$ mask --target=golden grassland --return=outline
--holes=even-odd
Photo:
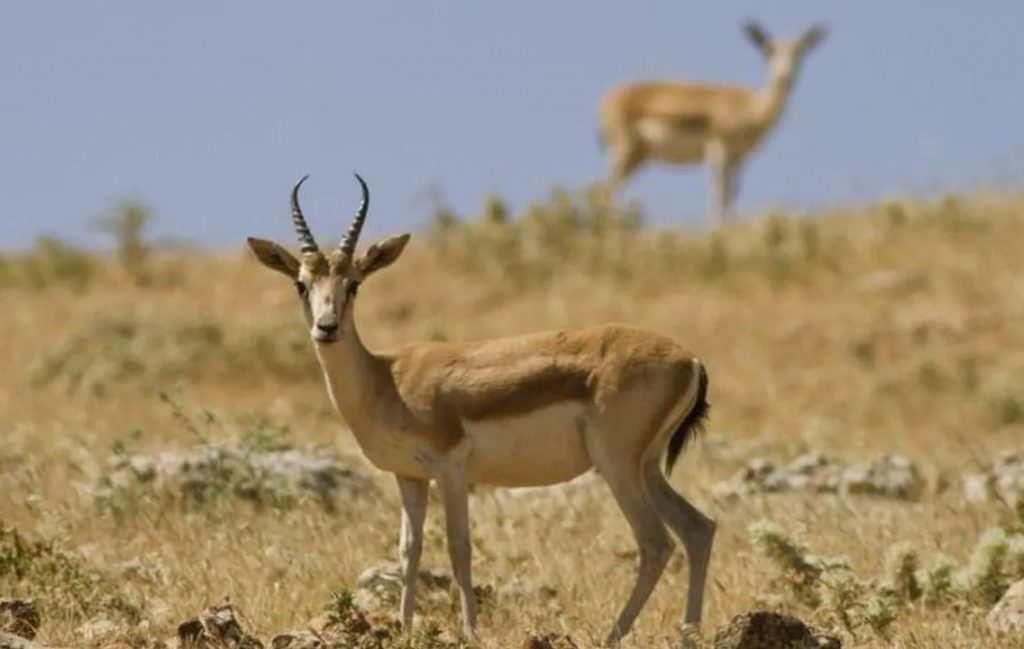
[[[1002,450],[1024,448],[1024,198],[1006,194],[898,201],[801,218],[776,214],[704,234],[639,228],[634,213],[603,210],[590,199],[560,194],[511,221],[499,201],[488,202],[481,217],[465,224],[442,216],[411,243],[402,259],[362,288],[356,318],[371,349],[424,338],[473,339],[618,321],[642,326],[674,337],[706,362],[711,377],[709,434],[741,447],[748,442],[781,459],[811,448],[854,460],[899,451],[922,465],[933,487],[915,502],[791,495],[729,503],[714,501],[709,488],[735,471],[740,461],[696,444],[685,453],[672,478],[677,487],[719,522],[705,614],[708,630],[766,602],[827,627],[829,616],[801,605],[776,587],[777,570],[751,544],[746,528],[756,519],[771,518],[824,555],[845,555],[859,574],[876,575],[888,547],[908,541],[924,555],[941,552],[963,562],[984,529],[1007,521],[1006,504],[968,505],[960,498],[954,477]],[[240,250],[221,254],[158,251],[114,260],[82,254],[49,240],[31,254],[0,257],[0,520],[30,539],[52,542],[98,571],[132,558],[154,558],[165,569],[165,579],[137,582],[111,576],[111,587],[148,602],[147,614],[117,617],[128,625],[149,617],[134,637],[171,635],[177,622],[228,596],[260,637],[300,626],[368,565],[396,556],[399,512],[391,480],[368,465],[327,399],[291,286]],[[288,428],[288,440],[327,443],[379,480],[384,496],[344,503],[332,514],[313,504],[271,509],[238,502],[200,508],[149,504],[114,513],[96,506],[90,490],[115,446],[142,451],[189,447],[199,441],[166,399],[192,415],[236,422],[262,419]],[[517,505],[482,489],[473,495],[474,577],[481,583],[504,583],[516,575],[557,588],[557,609],[541,601],[488,609],[482,617],[482,646],[517,647],[529,628],[566,631],[583,644],[604,636],[633,582],[635,556],[632,536],[609,496],[574,504]],[[853,647],[1019,647],[986,631],[982,608],[910,605],[883,634],[862,628],[846,639]],[[24,580],[0,568],[0,594],[34,594],[45,608],[40,638],[53,644],[80,645],[75,629],[109,604],[86,603],[43,575]],[[682,616],[686,571],[680,550],[624,647],[671,647]],[[430,508],[425,566],[448,566],[437,502]],[[455,612],[435,619],[445,628],[459,628]]]

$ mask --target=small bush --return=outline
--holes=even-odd
[[[32,384],[37,387],[59,386],[66,393],[84,392],[97,396],[105,395],[113,385],[146,377],[170,380],[189,375],[210,361],[211,356],[223,354],[224,338],[219,325],[205,321],[172,323],[162,322],[145,323],[129,318],[109,319],[103,318],[89,323],[79,331],[69,335],[51,351],[34,363],[29,371]]]
[[[918,563],[919,563],[917,552],[909,544],[903,543],[891,547],[887,555],[885,570],[886,576],[886,585],[894,597],[900,601],[915,601],[921,597],[923,590],[917,578]]]
[[[117,205],[112,212],[96,219],[95,225],[98,230],[110,235],[114,241],[116,258],[121,266],[137,284],[148,284],[151,278],[147,268],[151,253],[151,249],[145,238],[145,232],[152,220],[151,211],[144,205],[131,201],[124,201]]]
[[[992,528],[983,533],[966,566],[958,571],[952,560],[943,555],[936,556],[928,569],[920,570],[917,551],[907,543],[895,545],[887,551],[883,577],[868,580],[858,579],[843,561],[825,560],[809,554],[804,546],[788,537],[782,527],[767,521],[760,521],[749,528],[752,541],[781,571],[784,579],[799,602],[827,614],[849,632],[864,625],[881,634],[896,619],[899,608],[920,601],[930,607],[961,604],[990,608],[1005,592],[1011,583],[1024,577],[1024,535],[1008,533],[1004,528]]]
[[[21,288],[35,290],[62,287],[80,292],[90,287],[96,274],[96,264],[94,258],[85,252],[54,237],[39,237],[28,254],[13,254],[0,256],[0,288]]]
[[[936,556],[931,567],[924,571],[923,580],[923,601],[928,606],[934,607],[948,603],[954,598],[953,581],[953,572],[956,564],[949,557],[940,554]]]
[[[806,548],[789,537],[781,527],[769,521],[758,521],[750,526],[749,531],[755,544],[771,560],[782,569],[787,583],[796,597],[808,606],[816,607],[822,603],[818,588],[824,568],[820,561],[808,554]]]
[[[970,601],[982,606],[992,606],[1002,595],[1011,582],[1005,570],[1005,561],[1008,551],[1008,537],[1006,531],[1001,528],[991,528],[983,533],[969,560],[968,565],[957,574],[956,586]]]
[[[147,390],[169,382],[214,373],[247,375],[265,371],[279,377],[316,379],[315,357],[308,352],[309,340],[299,327],[276,327],[235,334],[229,340],[218,323],[202,318],[178,320],[153,320],[124,317],[95,319],[69,334],[29,367],[30,384],[38,388],[56,388],[67,394],[85,394],[102,398],[121,385],[139,384]]]
[[[87,568],[80,557],[61,549],[51,542],[29,540],[16,530],[0,524],[0,591],[9,596],[26,596],[46,601],[48,617],[61,618],[82,621],[100,613],[117,616],[131,623],[137,623],[142,617],[142,605],[117,590],[112,582],[104,573]]]
[[[862,617],[864,623],[877,633],[884,633],[896,617],[895,613],[885,600],[877,596],[870,596],[865,606]]]

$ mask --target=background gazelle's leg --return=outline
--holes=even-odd
[[[710,217],[715,225],[723,225],[729,200],[728,176],[729,172],[727,154],[724,143],[719,140],[712,140],[706,145],[705,158],[708,175],[708,209]]]
[[[423,529],[428,499],[429,481],[396,476],[402,504],[402,519],[399,550],[403,580],[400,609],[401,623],[406,630],[411,629],[415,608],[416,589],[423,544]]]
[[[611,144],[612,152],[611,170],[605,184],[605,199],[609,204],[614,201],[615,195],[621,187],[632,175],[644,161],[644,154],[640,143],[634,139],[621,135],[619,140]]]
[[[728,220],[734,216],[733,207],[738,194],[740,177],[740,164],[734,160],[729,160],[726,166],[724,177],[724,195],[723,218]]]

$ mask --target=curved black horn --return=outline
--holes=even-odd
[[[354,253],[358,239],[367,215],[369,204],[369,190],[363,178],[357,173],[353,174],[361,186],[362,196],[362,201],[357,212],[350,225],[347,232],[339,244],[338,249],[344,255],[350,256]]]
[[[304,253],[317,252],[318,247],[308,227],[304,218],[299,204],[298,197],[299,190],[301,186],[310,175],[306,174],[294,186],[291,195],[291,203],[292,217],[293,221],[300,245],[300,252]]]

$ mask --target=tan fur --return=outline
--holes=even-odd
[[[437,453],[444,453],[464,440],[461,420],[477,421],[508,418],[567,401],[580,402],[599,414],[615,407],[625,392],[650,390],[649,381],[667,382],[671,387],[662,408],[670,407],[696,378],[692,357],[669,339],[649,332],[617,324],[592,328],[512,337],[480,342],[458,343],[425,342],[407,345],[394,352],[375,355],[365,350],[341,354],[341,349],[357,350],[361,345],[353,327],[346,327],[349,338],[340,343],[338,363],[351,367],[362,357],[361,372],[374,378],[365,394],[358,399],[359,409],[389,413],[389,418],[402,422],[403,430],[395,430]],[[658,431],[620,431],[639,455]],[[358,436],[360,414],[346,411],[344,397],[338,405]],[[380,467],[394,471],[396,467]]]
[[[705,155],[704,147],[709,139],[716,138],[729,142],[730,157],[741,157],[756,148],[766,131],[770,129],[781,114],[782,102],[778,96],[763,96],[751,89],[739,87],[665,82],[640,82],[615,88],[602,99],[599,109],[601,125],[611,147],[629,146],[621,141],[637,138],[633,130],[646,120],[657,122],[681,137],[692,137],[701,143],[691,156],[653,155],[668,162],[684,164],[703,162]],[[640,143],[645,150],[655,148],[651,142]]]
[[[641,563],[635,585],[608,638],[616,640],[626,634],[662,573],[673,545],[666,524],[686,543],[692,572],[685,621],[699,622],[714,525],[668,486],[658,466],[672,435],[700,404],[703,369],[698,361],[667,337],[620,324],[461,343],[424,342],[408,344],[392,352],[374,353],[364,346],[355,324],[354,305],[360,283],[397,260],[409,239],[408,234],[381,240],[355,259],[343,251],[327,256],[312,248],[298,259],[278,244],[258,239],[248,240],[260,262],[294,281],[333,403],[345,419],[364,454],[375,466],[395,474],[402,498],[403,516],[400,548],[404,577],[400,616],[406,626],[413,620],[416,576],[422,545],[428,482],[437,482],[445,509],[448,547],[462,603],[465,633],[475,633],[476,606],[471,577],[468,492],[471,481],[506,486],[540,486],[566,481],[593,467],[605,479],[636,535]],[[300,214],[295,219],[307,242],[311,239]]]
[[[735,86],[651,81],[626,84],[612,89],[601,98],[598,109],[601,133],[611,155],[611,167],[606,187],[611,196],[643,163],[654,160],[677,165],[707,164],[712,175],[709,191],[709,211],[716,222],[724,219],[737,190],[738,169],[749,154],[756,150],[782,114],[802,57],[825,34],[822,28],[814,27],[797,39],[771,41],[760,27],[747,25],[747,33],[769,62],[765,84],[758,89]]]

